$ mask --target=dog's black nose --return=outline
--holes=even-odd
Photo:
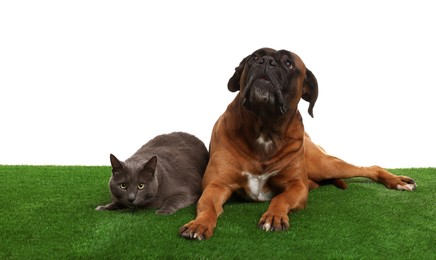
[[[263,56],[259,61],[258,63],[261,64],[263,64],[275,67],[277,64],[277,63],[273,57],[269,56]]]

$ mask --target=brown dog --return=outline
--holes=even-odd
[[[258,226],[265,231],[281,231],[289,228],[289,213],[304,208],[307,202],[309,190],[317,187],[321,184],[330,183],[341,188],[346,188],[346,184],[340,179],[359,176],[366,177],[383,184],[388,188],[402,190],[414,190],[416,185],[413,179],[403,176],[396,176],[377,166],[369,167],[357,167],[325,153],[323,149],[313,143],[304,130],[302,119],[297,107],[301,98],[309,102],[309,113],[313,118],[313,108],[318,96],[318,86],[315,76],[305,66],[302,60],[294,53],[284,50],[277,51],[265,47],[244,58],[229,81],[228,89],[233,92],[240,90],[236,97],[216,123],[213,129],[210,144],[210,159],[203,180],[203,193],[197,204],[197,218],[180,228],[180,236],[189,239],[207,240],[212,236],[218,217],[223,211],[222,206],[234,192],[254,201],[271,201],[268,210],[261,216]]]

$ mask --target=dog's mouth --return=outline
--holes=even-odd
[[[260,76],[258,80],[267,81],[265,82],[270,82],[270,81],[266,75],[261,75],[263,76]]]
[[[253,82],[249,93],[248,94],[247,92],[249,101],[253,103],[254,104],[258,104],[271,105],[275,104],[276,98],[274,87],[270,80],[269,80],[265,77],[261,77]]]
[[[276,114],[285,114],[288,109],[283,100],[283,96],[280,89],[281,89],[280,84],[277,78],[270,72],[267,70],[259,75],[248,76],[249,78],[243,93],[242,105],[246,108],[258,114],[269,114],[267,115]]]

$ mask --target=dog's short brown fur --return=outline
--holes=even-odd
[[[208,239],[212,236],[218,217],[223,211],[222,205],[228,200],[233,193],[237,193],[252,201],[271,201],[269,207],[260,219],[257,226],[266,231],[281,231],[289,228],[289,213],[304,208],[307,202],[309,190],[329,182],[340,188],[346,188],[346,183],[340,179],[359,176],[366,177],[383,184],[388,188],[402,190],[414,190],[416,185],[412,178],[404,176],[396,176],[378,166],[368,167],[356,167],[328,154],[321,148],[313,143],[304,130],[302,119],[297,107],[301,98],[309,102],[309,114],[313,117],[313,108],[318,96],[318,84],[312,72],[306,68],[302,60],[294,53],[284,50],[277,51],[269,48],[263,48],[244,58],[229,81],[228,89],[233,92],[240,91],[224,113],[217,121],[213,129],[210,144],[210,159],[203,180],[203,193],[197,204],[197,218],[180,228],[180,236],[189,239]]]

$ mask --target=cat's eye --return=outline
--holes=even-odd
[[[120,183],[119,186],[121,189],[126,190],[127,189],[127,185],[124,183]]]
[[[146,186],[142,183],[138,184],[137,188],[140,190],[144,189],[145,187]]]

